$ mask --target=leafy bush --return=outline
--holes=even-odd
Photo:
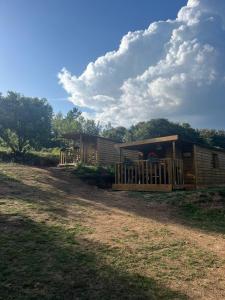
[[[37,166],[42,167],[57,166],[57,165],[59,161],[59,149],[50,149],[47,151],[42,151],[38,152],[34,151],[28,152],[23,155],[17,155],[14,153],[6,149],[0,148],[0,161],[7,162],[12,162],[19,163],[27,165]]]
[[[111,187],[114,182],[114,171],[113,167],[91,166],[81,164],[76,167],[76,168],[73,172],[75,175],[81,179],[89,184],[95,185],[101,188],[111,188]]]

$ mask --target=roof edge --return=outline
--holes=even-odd
[[[117,142],[116,147],[123,148],[135,146],[142,145],[152,144],[157,143],[177,141],[179,138],[179,136],[177,135],[173,135],[169,136],[159,137],[155,138],[147,139],[136,141],[124,143],[118,143]]]

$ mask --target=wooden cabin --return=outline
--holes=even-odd
[[[73,133],[64,134],[63,137],[66,141],[68,145],[68,148],[61,149],[60,153],[60,157],[59,166],[76,165],[82,163],[89,165],[102,165],[100,166],[114,165],[115,163],[120,161],[120,153],[119,148],[114,146],[118,143],[117,142],[107,138],[86,134],[73,132]],[[123,151],[124,159],[134,161],[139,159],[139,152],[127,149]]]
[[[115,145],[119,150],[120,161],[115,164],[115,183],[112,188],[115,190],[151,191],[171,191],[175,189],[193,189],[214,186],[225,185],[225,151],[196,144],[189,141],[184,141],[177,135],[155,138],[132,142],[119,144]],[[142,153],[142,158],[138,160],[127,160],[123,155],[124,151],[128,150]]]

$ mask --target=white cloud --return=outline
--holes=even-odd
[[[89,63],[84,72],[79,76],[73,75],[64,68],[59,74],[59,81],[70,96],[70,99],[74,104],[92,109],[91,117],[105,122],[110,121],[114,124],[127,125],[152,118],[164,117],[179,121],[188,121],[197,126],[224,126],[225,94],[225,0],[189,0],[186,6],[179,11],[176,20],[161,21],[152,23],[148,29],[129,33],[123,37],[117,51],[108,52],[94,62]]]

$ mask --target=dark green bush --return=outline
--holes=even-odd
[[[92,166],[88,166],[80,164],[76,168],[73,172],[73,173],[81,179],[89,184],[95,185],[101,188],[111,188],[113,183],[114,183],[114,171],[113,167]]]
[[[13,162],[27,165],[43,167],[56,166],[58,166],[57,165],[59,161],[59,156],[57,152],[58,151],[51,151],[45,152],[47,151],[33,152],[28,152],[22,155],[16,155],[9,151],[0,149],[0,161],[5,162]]]

